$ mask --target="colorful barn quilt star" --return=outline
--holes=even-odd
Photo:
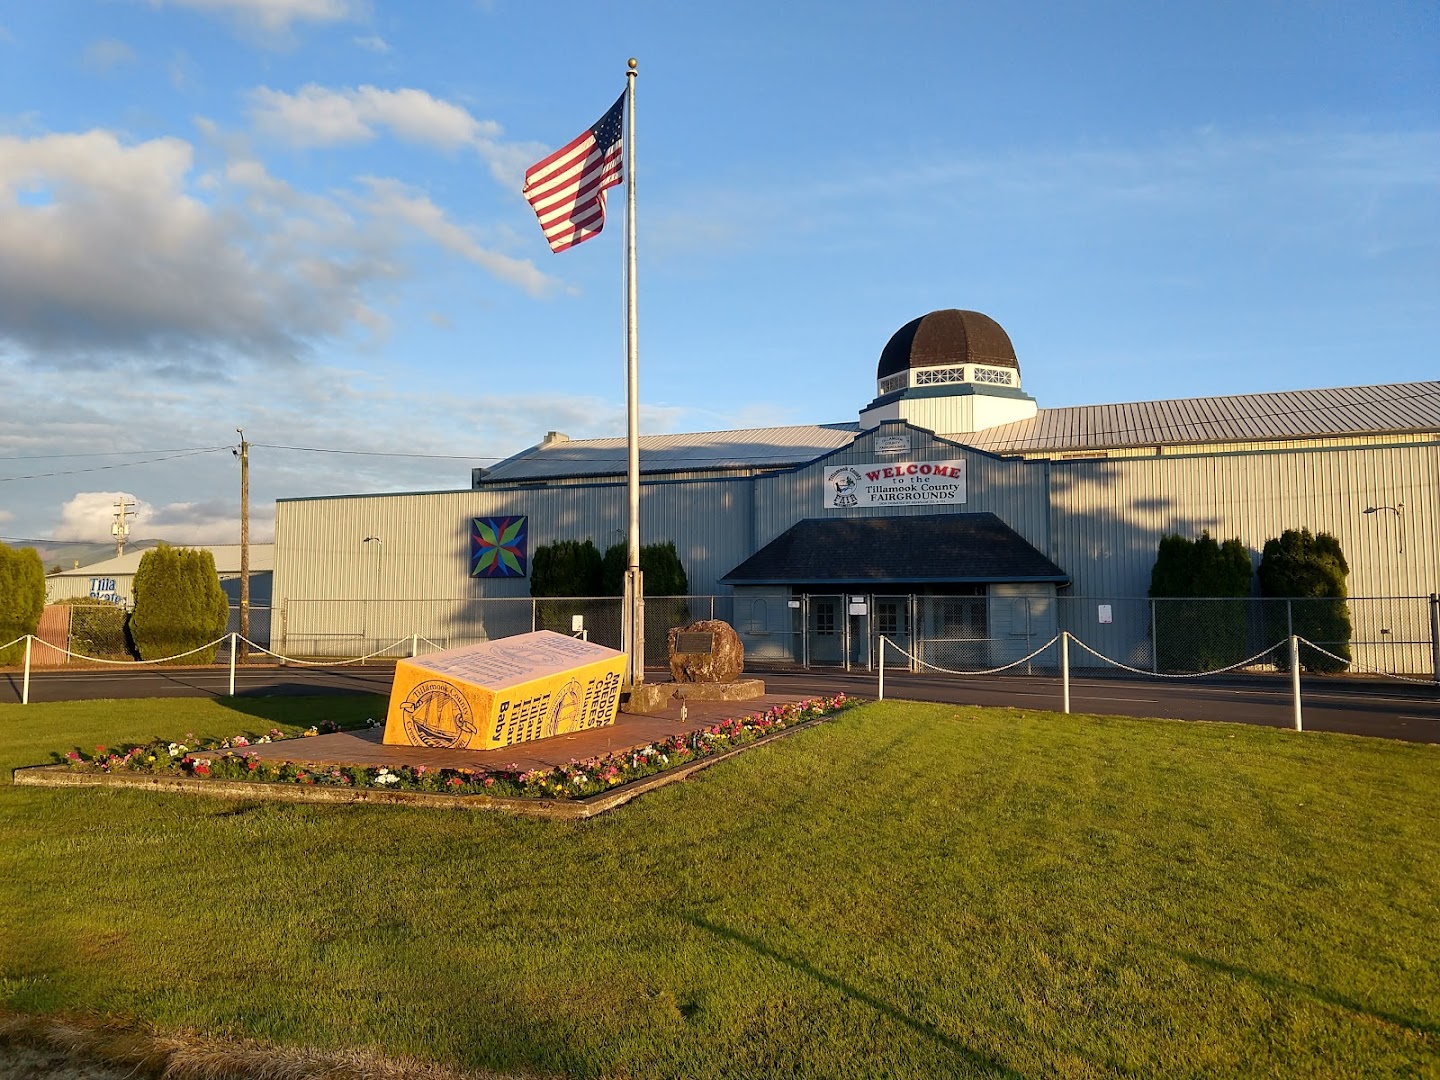
[[[470,553],[470,577],[526,577],[528,569],[528,529],[526,516],[472,519]]]

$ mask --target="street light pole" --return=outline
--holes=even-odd
[[[1370,506],[1362,512],[1367,515],[1374,514],[1378,512],[1387,511],[1395,513],[1399,521],[1399,554],[1404,555],[1405,532],[1404,525],[1404,503],[1400,502],[1393,506]]]

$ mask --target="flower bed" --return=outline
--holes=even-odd
[[[433,794],[484,795],[506,798],[578,799],[608,791],[644,777],[735,749],[800,723],[837,712],[848,704],[844,694],[775,706],[763,712],[731,719],[686,735],[679,735],[641,747],[551,768],[432,768],[424,766],[341,766],[308,764],[298,746],[295,760],[269,761],[245,750],[252,745],[288,741],[302,742],[305,737],[342,729],[330,722],[289,737],[277,729],[255,739],[238,736],[207,745],[160,741],[118,749],[99,747],[90,756],[73,750],[59,759],[76,771],[95,773],[134,773],[201,779],[428,792]]]

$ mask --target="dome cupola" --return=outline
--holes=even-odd
[[[946,309],[927,314],[905,324],[893,334],[882,351],[877,368],[877,397],[859,414],[862,428],[870,428],[885,420],[902,420],[944,435],[962,434],[1036,415],[1036,401],[1021,390],[1019,364],[1009,335],[993,318],[974,310]]]
[[[877,392],[881,396],[912,386],[964,383],[1019,387],[1019,366],[1012,343],[1006,331],[990,317],[975,311],[947,309],[933,312],[911,321],[896,331],[882,351],[877,370]]]

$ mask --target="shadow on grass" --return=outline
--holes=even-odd
[[[225,707],[271,724],[286,723],[301,724],[332,720],[344,728],[363,726],[367,718],[383,719],[388,705],[386,697],[374,691],[325,688],[322,694],[312,688],[302,689],[300,685],[281,684],[267,689],[263,695],[246,693],[218,699]]]
[[[1440,1025],[1433,1024],[1378,1010],[1319,988],[1188,952],[1175,952],[1176,956],[1194,966],[1213,972],[1248,980],[1270,991],[1277,991],[1310,998],[1318,1002],[1413,1031],[1429,1037],[1440,1036]]]
[[[938,1044],[975,1067],[986,1070],[996,1076],[1019,1079],[1022,1075],[997,1060],[942,1033],[932,1024],[909,1015],[893,1005],[818,969],[807,960],[786,955],[757,940],[730,928],[713,923],[697,915],[681,913],[679,917],[682,921],[724,940],[742,946],[758,955],[783,965],[867,1006]]]

